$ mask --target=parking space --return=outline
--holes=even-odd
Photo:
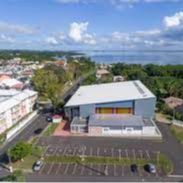
[[[137,173],[133,173],[130,168],[130,166],[116,165],[108,165],[102,164],[104,165],[90,164],[85,165],[81,164],[76,164],[54,163],[48,163],[43,165],[42,169],[38,172],[39,174],[54,175],[70,175],[75,176],[73,175],[82,176],[112,176],[116,177],[133,176],[140,177],[142,178],[155,176],[158,177],[163,176],[163,172],[162,171],[158,169],[156,174],[152,175],[145,171],[143,167],[138,167],[138,171]],[[136,149],[114,148],[98,147],[96,146],[88,147],[84,145],[80,146],[75,145],[73,146],[64,145],[60,146],[49,146],[45,148],[44,156],[48,156],[55,155],[55,156],[59,155],[72,156],[79,156],[83,155],[90,156],[114,157],[121,158],[127,158],[132,160],[143,159],[151,160],[156,158],[157,152],[153,152],[148,150]]]
[[[49,146],[45,148],[45,152],[44,155],[47,156],[56,155],[75,156],[85,155],[88,156],[95,156],[110,157],[114,157],[123,158],[121,157],[129,158],[134,160],[139,159],[143,159],[151,160],[157,156],[157,152],[152,152],[148,150],[134,149],[128,149],[110,148],[95,147],[79,146]]]
[[[131,172],[130,166],[114,165],[98,165],[90,164],[86,165],[78,164],[62,164],[56,163],[54,164],[44,164],[42,168],[38,173],[38,174],[49,175],[70,175],[75,176],[73,175],[82,176],[112,176],[119,177],[130,176],[143,177],[141,178],[150,177],[159,177],[164,175],[162,173],[159,169],[156,174],[151,174],[145,171],[143,167],[138,167],[138,172],[136,173]]]

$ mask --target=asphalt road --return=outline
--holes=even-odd
[[[2,148],[1,147],[0,152],[1,156],[7,151],[9,147],[13,146],[15,144],[20,141],[26,141],[30,140],[34,135],[35,137],[35,135],[34,131],[39,128],[40,128],[44,129],[48,124],[48,122],[46,120],[46,116],[42,114],[40,114],[35,118],[37,119],[33,119],[33,121],[26,127],[16,136]],[[3,162],[3,160],[5,159],[1,158],[1,162]]]

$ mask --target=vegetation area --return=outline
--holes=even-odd
[[[172,173],[173,171],[173,167],[174,169],[172,161],[165,155],[160,153],[159,155],[159,159],[158,166],[162,169],[165,174],[167,174],[167,175]]]
[[[124,76],[127,80],[140,80],[157,96],[158,102],[157,106],[161,112],[163,112],[166,114],[172,115],[173,111],[165,106],[164,103],[162,99],[167,97],[172,96],[180,98],[183,98],[183,65],[159,65],[147,64],[149,65],[129,64],[131,65],[120,63],[116,63],[118,64],[113,64],[111,71],[113,75],[120,75]],[[183,116],[178,112],[176,112],[175,117],[176,119],[181,120],[183,119]]]
[[[51,156],[45,157],[45,162],[52,163],[57,163],[59,162],[64,163],[68,163],[72,164],[72,163],[93,164],[108,164],[123,165],[128,166],[135,163],[136,164],[140,166],[143,166],[148,163],[153,163],[163,170],[165,174],[167,174],[171,173],[173,169],[173,165],[171,161],[163,154],[159,154],[159,158],[157,163],[157,159],[152,160],[148,160],[144,158],[137,158],[134,160],[133,158],[121,157],[122,158],[114,157],[103,157],[87,156],[83,157],[77,156]]]
[[[49,136],[53,134],[56,128],[57,128],[59,124],[55,124],[57,123],[53,124],[55,123],[51,123],[46,129],[43,133],[43,136]]]
[[[79,54],[80,53],[73,52],[55,51],[38,51],[20,50],[0,50],[0,59],[3,60],[14,59],[12,58],[17,57],[21,58],[26,61],[42,61],[40,62],[49,61],[54,61],[55,59],[55,57],[64,57],[62,56],[70,57],[70,56]]]
[[[53,64],[45,66],[45,67],[36,71],[34,77],[32,78],[32,82],[35,89],[35,90],[39,92],[39,97],[42,99],[51,101],[54,107],[58,108],[61,104],[62,106],[62,100],[61,102],[60,98],[63,93],[64,88],[68,82],[70,82],[74,83],[79,77],[84,76],[95,70],[95,65],[89,58],[81,57],[76,60],[72,58],[68,58],[68,62],[67,67],[66,69],[63,68]]]
[[[10,175],[3,177],[0,178],[0,181],[3,182],[25,182],[25,177],[22,172],[23,171],[14,171],[14,173]]]
[[[9,149],[8,154],[8,155],[10,158],[12,162],[23,161],[25,157],[26,157],[30,155],[37,157],[40,157],[42,154],[42,149],[41,147],[33,146],[32,144],[25,142],[18,142],[18,143],[13,146],[13,147]]]
[[[172,133],[180,143],[183,143],[183,127],[179,127],[174,125],[171,125],[171,129],[170,127]]]

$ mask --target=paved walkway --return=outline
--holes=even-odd
[[[70,136],[71,135],[70,131],[70,127],[68,123],[66,121],[62,121],[56,129],[54,133],[53,132],[53,136]]]

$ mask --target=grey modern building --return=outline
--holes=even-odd
[[[86,86],[81,86],[71,98],[65,106],[65,114],[69,119],[71,123],[71,132],[76,133],[81,133],[85,132],[91,135],[123,135],[121,136],[130,135],[145,135],[151,134],[152,137],[157,131],[153,121],[156,101],[156,97],[146,88],[142,82],[138,81],[126,81],[128,82],[123,82],[103,84],[94,85]]]

